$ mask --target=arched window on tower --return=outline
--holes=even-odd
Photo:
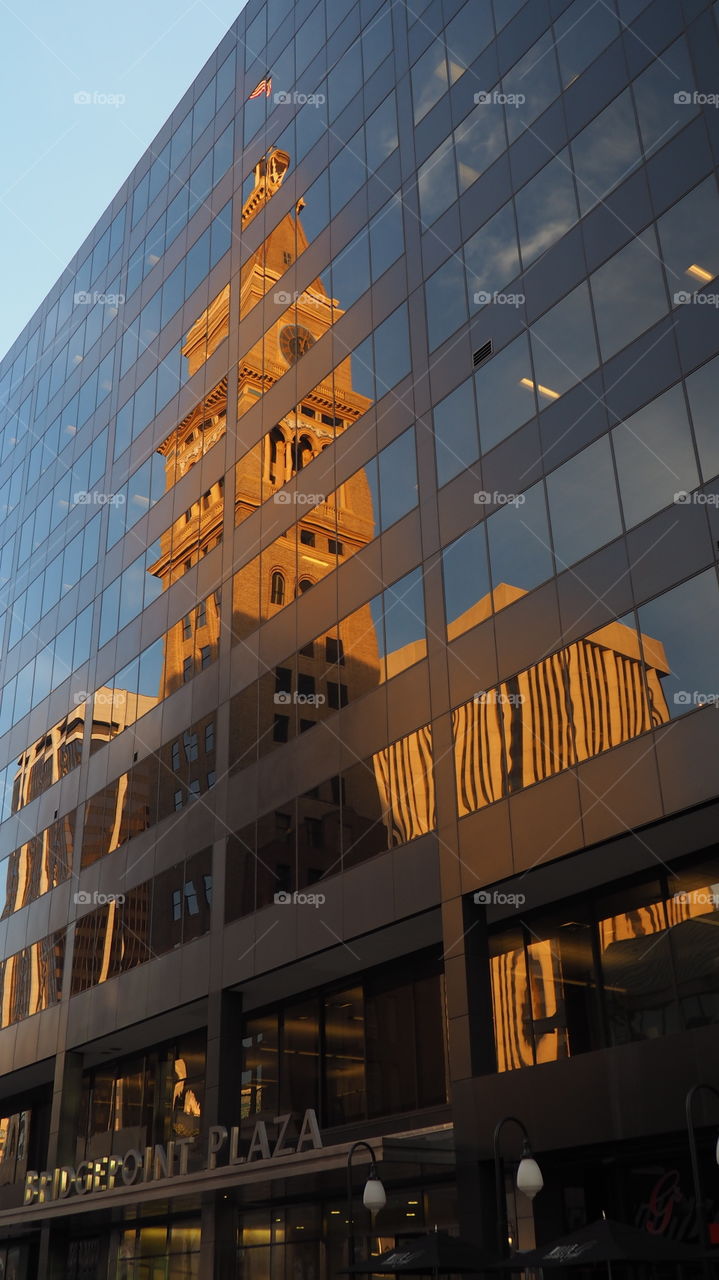
[[[270,482],[284,484],[286,477],[285,466],[286,443],[284,434],[279,426],[275,426],[270,433]]]
[[[298,587],[298,593],[303,594],[309,590],[313,585],[312,580],[307,578],[303,578],[299,580]]]
[[[306,435],[302,435],[299,441],[299,469],[309,464],[312,460],[314,456],[314,451],[311,439]]]
[[[271,603],[275,605],[283,605],[285,602],[285,580],[283,574],[279,571],[273,571],[271,581]]]

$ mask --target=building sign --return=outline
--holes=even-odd
[[[25,1176],[24,1205],[48,1202],[167,1179],[188,1174],[190,1150],[196,1146],[195,1138],[182,1138],[141,1149],[134,1148],[122,1155],[112,1155],[78,1163],[77,1168],[65,1166],[48,1171],[28,1171]],[[204,1168],[211,1170],[222,1164],[227,1166],[270,1161],[308,1149],[321,1149],[323,1144],[314,1109],[307,1109],[299,1125],[291,1112],[269,1121],[257,1120],[248,1141],[241,1138],[239,1127],[211,1126],[208,1132]],[[293,1129],[297,1134],[293,1141]]]

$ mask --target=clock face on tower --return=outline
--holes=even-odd
[[[302,326],[289,325],[282,329],[279,336],[280,351],[289,364],[295,363],[314,343],[315,339],[308,329]]]

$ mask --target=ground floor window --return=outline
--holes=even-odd
[[[201,1233],[199,1219],[172,1226],[150,1226],[123,1231],[114,1280],[199,1280],[200,1245]]]

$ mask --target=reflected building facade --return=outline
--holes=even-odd
[[[673,1239],[698,1238],[682,1110],[687,1089],[718,1066],[716,789],[719,599],[716,567],[718,331],[711,296],[719,271],[719,218],[706,50],[719,51],[716,4],[668,20],[660,0],[562,1],[542,18],[531,3],[251,0],[0,367],[0,1275],[71,1280],[328,1275],[347,1265],[345,1167],[354,1141],[373,1145],[388,1198],[376,1219],[353,1208],[358,1257],[407,1242],[433,1224],[496,1247],[493,1127],[506,1114],[525,1121],[546,1182],[530,1213],[506,1177],[511,1238],[528,1245],[607,1213]],[[699,1154],[713,1227],[719,1231],[709,1129],[699,1115]]]

